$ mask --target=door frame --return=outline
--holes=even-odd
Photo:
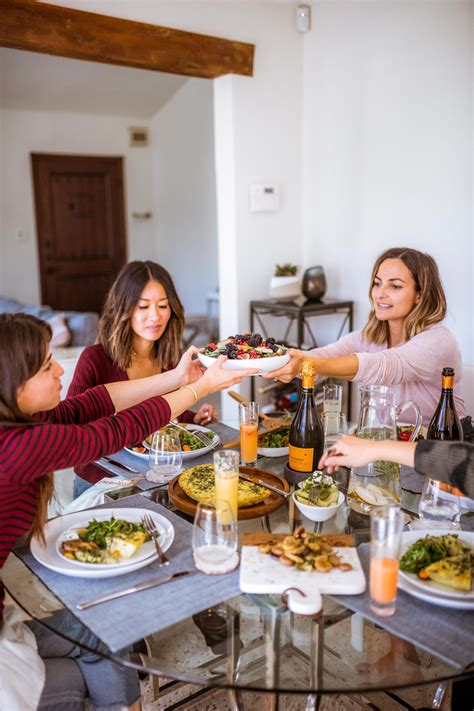
[[[253,77],[254,44],[247,43],[104,15],[31,0],[0,0],[0,46],[96,62],[108,63],[181,75],[211,79],[231,73]]]

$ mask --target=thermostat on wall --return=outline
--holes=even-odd
[[[266,183],[267,184],[250,184],[250,212],[270,212],[277,211],[280,206],[280,190],[278,185]]]

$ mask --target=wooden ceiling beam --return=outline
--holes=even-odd
[[[253,74],[254,45],[246,43],[144,23],[28,0],[0,0],[0,46],[96,62],[120,65],[181,75],[204,78],[214,78],[230,73],[248,76]]]

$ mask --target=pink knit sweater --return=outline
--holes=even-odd
[[[335,343],[308,351],[316,358],[329,358],[354,354],[358,357],[359,364],[358,371],[353,380],[363,385],[391,385],[397,387],[397,401],[414,400],[421,410],[424,425],[429,424],[440,397],[441,389],[441,372],[443,367],[453,367],[455,371],[454,399],[459,417],[464,417],[466,413],[463,399],[460,393],[460,385],[462,377],[462,359],[460,350],[454,335],[444,325],[434,325],[403,344],[392,348],[387,348],[386,344],[380,345],[368,342],[363,336],[362,331],[353,332],[343,337]],[[403,421],[412,421],[406,412],[407,416],[403,415]]]

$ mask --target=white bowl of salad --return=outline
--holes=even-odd
[[[328,520],[334,516],[342,505],[344,501],[344,495],[338,488],[332,477],[319,471],[316,471],[300,484],[298,489],[292,495],[295,504],[304,517],[316,522],[322,522]]]
[[[258,333],[245,333],[229,337],[215,343],[208,343],[203,352],[198,354],[199,361],[207,368],[213,365],[219,355],[226,355],[228,359],[222,367],[227,370],[243,370],[254,367],[262,372],[270,372],[284,366],[290,359],[285,345],[277,344],[273,338],[264,338]]]

